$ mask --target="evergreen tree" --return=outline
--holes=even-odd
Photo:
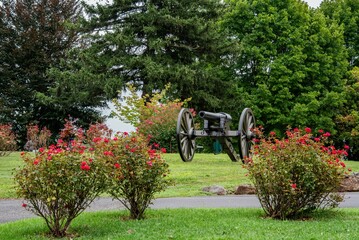
[[[115,0],[110,3],[102,5],[86,6],[88,20],[84,22],[83,29],[88,33],[86,40],[88,44],[85,50],[78,54],[78,71],[74,74],[76,79],[95,79],[103,84],[107,93],[111,94],[126,83],[130,83],[142,91],[143,95],[162,89],[167,83],[171,83],[172,88],[171,93],[177,98],[184,99],[192,97],[191,103],[199,108],[219,109],[223,107],[223,103],[230,89],[233,89],[231,81],[225,80],[224,69],[224,62],[229,49],[229,44],[224,35],[219,33],[217,22],[224,8],[223,2],[216,0],[183,0],[179,1],[171,0],[166,1],[162,0],[145,1],[133,0]]]
[[[344,101],[341,93],[343,88],[342,76],[346,71],[347,64],[341,29],[337,24],[328,25],[323,14],[310,10],[303,1],[295,0],[282,0],[278,1],[262,0],[238,0],[230,1],[231,9],[225,18],[223,24],[240,43],[240,55],[234,68],[237,73],[239,92],[246,106],[253,108],[259,124],[263,124],[267,131],[276,130],[283,131],[287,126],[300,127],[304,126],[320,128],[330,131],[334,131],[334,118],[338,113]]]
[[[52,105],[44,105],[38,96],[49,91],[47,90],[56,84],[55,80],[49,77],[47,73],[48,69],[52,66],[58,66],[61,59],[65,57],[66,51],[73,46],[78,37],[77,32],[67,27],[68,24],[75,23],[80,15],[81,11],[79,0],[1,0],[0,7],[0,105],[1,107],[0,122],[8,122],[12,124],[20,138],[25,142],[26,136],[26,125],[32,122],[37,122],[42,126],[46,126],[54,132],[57,132],[62,125],[63,119],[73,112],[68,109],[61,111]]]

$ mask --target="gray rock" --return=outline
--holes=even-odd
[[[355,192],[359,191],[359,173],[357,172],[355,173],[350,174],[352,175],[347,175],[343,180],[340,187],[339,187],[338,191],[341,192]]]
[[[226,195],[227,193],[226,189],[222,186],[207,186],[209,187],[205,187],[201,190],[203,191],[213,193],[219,195]]]
[[[235,188],[234,194],[238,195],[249,194],[255,194],[256,192],[256,191],[255,187],[249,184],[242,184],[244,185],[239,185],[239,186]]]

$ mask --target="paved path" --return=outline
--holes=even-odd
[[[192,197],[170,198],[162,198],[156,199],[150,208],[154,209],[169,208],[253,208],[260,207],[259,201],[255,195],[231,195],[229,196],[214,196]],[[3,223],[28,218],[37,217],[34,214],[26,210],[21,206],[23,201],[16,199],[11,199],[9,200],[0,200],[0,223]],[[125,209],[117,200],[112,200],[111,198],[99,198],[93,202],[87,211],[112,210]],[[344,202],[341,203],[339,207],[346,208],[359,208],[359,192],[355,192],[351,193],[346,193]]]

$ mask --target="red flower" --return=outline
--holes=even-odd
[[[81,169],[85,171],[89,171],[90,170],[90,166],[88,165],[87,164],[87,163],[83,165],[81,165]]]
[[[160,145],[157,143],[153,143],[153,145],[155,148],[159,148]]]
[[[118,163],[115,163],[114,166],[114,167],[118,169],[122,166]]]
[[[332,135],[328,132],[327,132],[323,134],[324,137],[328,137]]]
[[[114,137],[113,140],[116,141],[119,139],[116,137]]]
[[[312,130],[310,129],[312,128],[306,127],[305,130],[306,133],[311,133]]]
[[[344,145],[344,149],[348,150],[349,149],[351,148],[347,145]]]
[[[344,167],[346,166],[344,162],[340,162],[340,164],[343,168]]]
[[[42,146],[40,149],[39,147],[39,152],[42,153],[44,152],[44,148]]]
[[[114,156],[114,154],[110,151],[104,151],[104,155],[107,156]]]
[[[318,137],[313,139],[317,142],[321,141],[320,140],[320,138]]]
[[[81,166],[87,165],[87,162],[86,161],[82,161],[81,164]]]
[[[123,132],[123,135],[127,136],[128,134],[128,132]]]
[[[26,208],[24,207],[27,207],[27,205],[28,204],[24,203],[23,202],[22,207]]]
[[[298,128],[294,128],[293,131],[295,132],[299,132],[299,129]]]
[[[104,142],[107,143],[109,142],[109,139],[108,138],[104,138]]]
[[[294,183],[292,184],[291,185],[292,189],[296,189],[297,187],[298,186]]]
[[[271,131],[270,134],[270,136],[275,136],[277,134],[273,131]]]
[[[161,152],[164,153],[166,153],[166,151],[167,153],[166,148],[161,148]]]
[[[38,165],[40,161],[38,160],[40,159],[35,159],[33,163],[34,165]]]
[[[95,143],[96,143],[102,140],[102,138],[100,137],[95,137],[95,139],[94,137],[92,141]]]
[[[131,150],[130,148],[130,152],[134,153],[136,150],[136,148],[132,148]]]
[[[153,164],[152,161],[147,161],[146,164],[151,167],[152,167]]]

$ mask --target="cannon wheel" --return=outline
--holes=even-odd
[[[239,129],[239,140],[238,145],[239,143],[240,156],[242,160],[243,161],[251,155],[251,149],[253,145],[253,141],[252,141],[255,136],[254,132],[253,134],[253,130],[255,127],[255,119],[252,110],[249,108],[245,108],[242,112],[240,118],[238,131]]]
[[[176,132],[176,136],[178,147],[179,152],[181,157],[184,162],[187,162],[192,161],[195,151],[195,139],[193,135],[194,131],[194,122],[192,113],[187,109],[183,107],[180,112],[178,116]]]

